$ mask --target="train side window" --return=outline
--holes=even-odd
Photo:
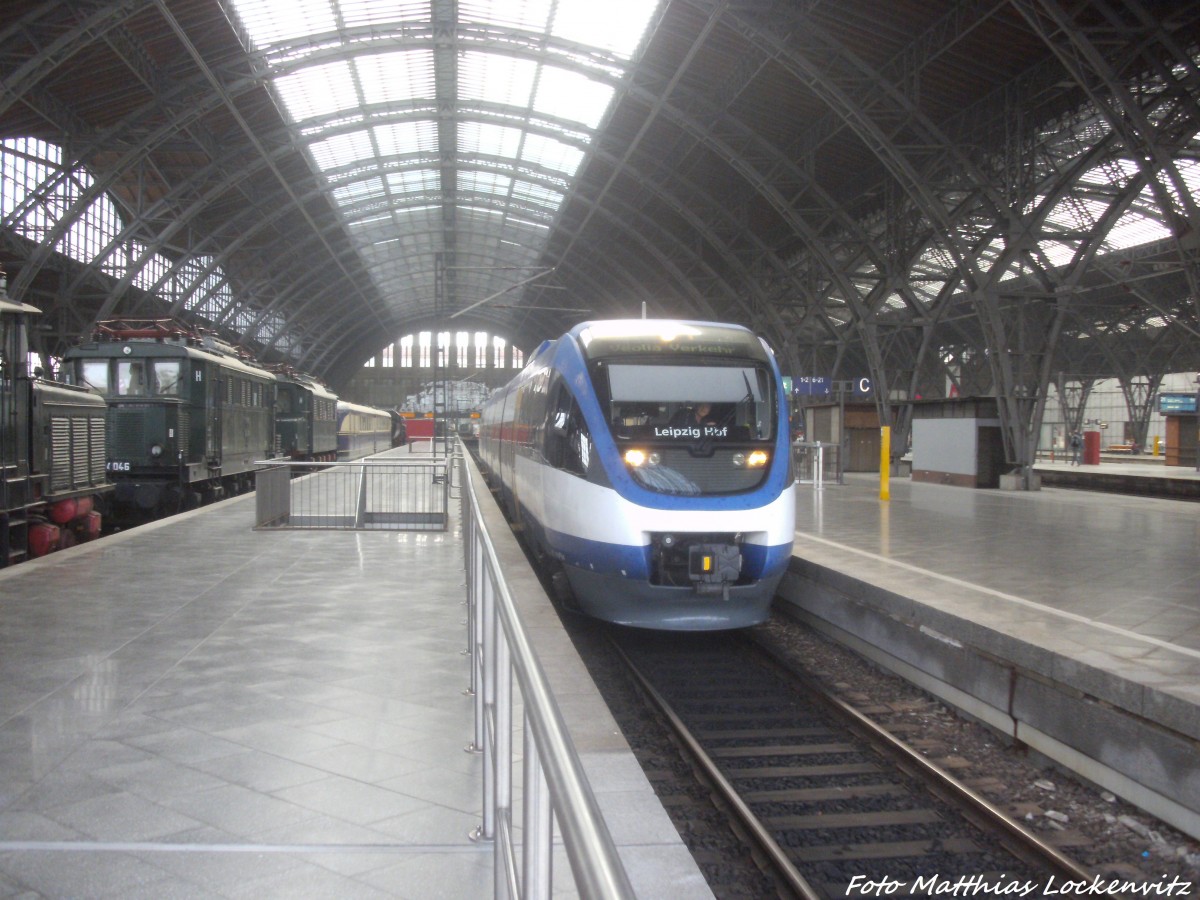
[[[589,467],[591,452],[590,433],[578,407],[572,400],[572,414],[570,420],[568,438],[568,449],[566,469],[582,476],[586,475]]]
[[[560,382],[552,388],[545,432],[545,454],[548,465],[579,475],[586,475],[591,455],[590,435],[578,404],[564,384]]]
[[[557,381],[550,389],[550,398],[547,407],[547,420],[544,432],[544,455],[547,463],[555,468],[564,468],[566,456],[569,427],[570,410],[572,399],[569,392],[561,381]]]

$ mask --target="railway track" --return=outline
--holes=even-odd
[[[988,803],[812,681],[769,658],[762,648],[736,635],[658,635],[633,632],[613,636],[618,650],[648,699],[667,720],[725,806],[738,816],[736,826],[784,895],[808,898],[1002,895],[1042,897],[1058,889],[1092,882],[1093,875],[1033,836]]]

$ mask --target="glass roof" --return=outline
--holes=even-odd
[[[379,3],[373,0],[229,0],[231,12],[243,27],[250,50],[259,57],[296,143],[304,148],[385,301],[402,313],[427,313],[432,307],[437,253],[455,275],[447,280],[447,315],[525,280],[537,271],[549,231],[658,6],[655,0],[476,0]],[[458,17],[449,42],[437,17],[456,7]]]

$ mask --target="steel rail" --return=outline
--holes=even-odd
[[[966,818],[988,831],[1002,836],[1004,846],[1018,858],[1071,880],[1090,882],[1094,875],[1022,826],[989,801],[849,704],[825,690],[821,684],[806,674],[798,672],[762,643],[751,641],[782,672],[805,687],[809,694],[848,722],[863,739],[887,753],[907,772],[916,776],[940,798],[952,803]]]
[[[825,895],[814,889],[797,869],[770,833],[745,802],[666,701],[619,646],[612,642],[613,648],[623,661],[641,688],[670,725],[673,731],[718,791],[721,797],[734,811],[752,839],[767,857],[775,870],[774,874],[802,900],[823,900]]]

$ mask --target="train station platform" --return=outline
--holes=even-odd
[[[0,571],[0,896],[149,898],[176,897],[482,898],[494,895],[494,844],[471,840],[483,810],[483,760],[473,751],[474,725],[466,626],[464,558],[457,500],[447,532],[253,530],[255,498],[249,494]],[[709,897],[711,893],[595,689],[574,675],[584,669],[565,635],[551,640],[554,613],[546,601],[542,664],[564,696],[563,717],[572,734],[606,733],[603,753],[578,748],[592,789],[638,896]],[[554,897],[575,897],[571,870],[560,843],[555,843]]]
[[[1061,459],[1040,461],[1033,467],[1043,486],[1073,488],[1173,499],[1200,501],[1200,472],[1193,468],[1165,465],[1162,459],[1144,455],[1130,455],[1102,454],[1099,464],[1077,466]]]
[[[1194,836],[1200,836],[1200,775],[1194,746],[1200,738],[1200,509],[1194,502],[1046,487],[1030,492],[983,490],[890,479],[888,500],[881,499],[879,476],[850,474],[844,484],[798,485],[794,561],[780,589],[787,609],[999,730]]]

